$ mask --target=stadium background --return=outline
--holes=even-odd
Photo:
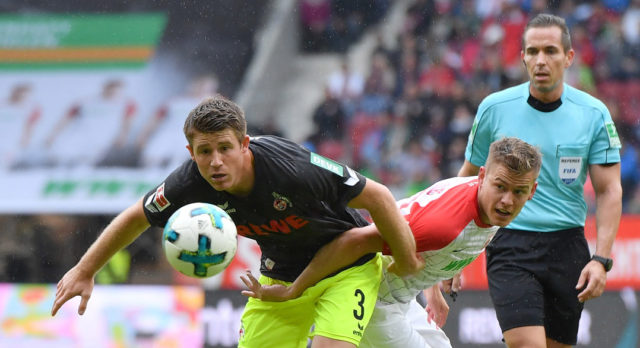
[[[623,141],[624,218],[612,253],[616,262],[603,297],[586,303],[577,346],[629,348],[638,346],[639,317],[636,300],[640,286],[640,201],[638,154],[640,95],[640,0],[577,1],[499,0],[305,0],[239,1],[227,0],[180,2],[147,0],[130,2],[7,0],[0,3],[0,229],[0,347],[150,347],[154,346],[207,347],[233,347],[244,300],[239,293],[238,273],[257,266],[259,255],[255,244],[241,237],[237,258],[224,274],[199,283],[174,273],[163,258],[158,230],[147,231],[102,271],[86,315],[76,316],[77,300],[66,304],[55,318],[49,317],[56,281],[74,264],[113,215],[136,200],[170,171],[169,163],[187,151],[176,143],[169,159],[151,161],[144,156],[144,126],[156,119],[166,122],[156,129],[160,140],[172,138],[173,120],[183,118],[184,103],[202,78],[208,79],[207,92],[216,91],[234,99],[245,109],[252,134],[281,134],[329,157],[341,160],[388,185],[397,197],[403,197],[439,179],[454,175],[463,160],[464,146],[477,105],[484,95],[525,80],[518,55],[522,28],[531,15],[544,10],[564,16],[571,27],[577,59],[567,75],[568,82],[601,98],[609,107]],[[465,290],[451,306],[446,330],[455,347],[501,347],[499,331],[487,292],[482,257],[464,271]],[[119,147],[108,148],[101,158],[72,157],[66,146],[110,144],[117,138]],[[53,142],[46,143],[60,118],[71,118],[70,126]],[[90,118],[81,110],[104,110],[110,117]],[[587,235],[593,247],[595,239],[592,219],[587,223]],[[588,184],[585,195],[593,211],[593,193]],[[100,99],[112,86],[117,96]],[[22,139],[24,128],[32,131]]]

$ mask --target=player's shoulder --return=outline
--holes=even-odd
[[[503,90],[492,93],[485,97],[480,104],[479,109],[489,109],[493,107],[504,105],[512,102],[521,100],[525,100],[528,92],[528,83],[524,83],[522,84],[507,88]]]
[[[250,149],[253,153],[255,166],[266,173],[274,173],[274,177],[279,177],[280,180],[297,180],[298,175],[310,161],[310,151],[290,140],[281,137],[269,135],[263,136],[254,136],[250,138]]]
[[[205,197],[210,198],[220,193],[213,189],[199,173],[196,163],[189,159],[172,172],[158,185],[147,193],[144,198],[145,213],[150,221],[161,227],[166,221],[163,220],[179,207],[188,203],[202,201],[206,201]],[[152,217],[152,215],[157,215],[157,217]]]
[[[474,215],[476,210],[474,209],[478,186],[478,179],[476,175],[469,177],[455,177],[439,181],[408,198],[403,199],[397,202],[398,206],[405,215],[411,212],[406,209],[417,203],[423,208],[421,215],[429,211],[430,219],[438,219],[439,223],[445,226],[455,220],[464,220]],[[461,210],[466,212],[460,216]]]
[[[416,194],[416,197],[426,195],[432,197],[439,197],[443,198],[446,197],[458,199],[464,199],[462,192],[468,191],[473,192],[474,188],[478,182],[477,176],[472,176],[468,177],[454,177],[441,180],[433,184],[424,190]]]
[[[307,181],[312,179],[316,173],[333,174],[343,177],[352,177],[356,176],[350,168],[344,164],[312,152],[301,145],[287,139],[269,135],[265,136],[251,137],[250,149],[253,150],[256,166],[269,169],[277,168],[279,175],[286,179],[286,176],[292,177],[296,180]]]
[[[456,187],[471,187],[475,186],[478,182],[478,176],[469,176],[467,177],[454,177],[438,181],[428,188],[428,190],[446,191]]]
[[[287,158],[291,159],[296,158],[301,154],[308,154],[308,151],[298,144],[288,139],[271,135],[262,135],[258,136],[250,136],[250,146],[252,150],[257,151],[262,155],[273,156],[271,157]]]
[[[574,104],[582,107],[593,108],[598,110],[603,113],[607,112],[607,108],[605,104],[597,98],[585,92],[567,84],[564,85],[565,91],[565,99],[570,102]]]

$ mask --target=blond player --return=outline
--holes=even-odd
[[[451,347],[448,338],[440,328],[445,322],[448,308],[438,288],[438,282],[451,278],[472,261],[483,251],[500,226],[506,226],[516,217],[526,202],[533,197],[541,163],[541,155],[536,148],[516,138],[504,138],[491,144],[489,158],[477,177],[453,178],[441,181],[414,195],[397,203],[415,237],[417,249],[426,262],[425,267],[416,276],[400,277],[385,270],[380,286],[377,303],[369,325],[365,331],[360,347]],[[274,286],[261,286],[249,272],[241,278],[250,289],[242,294],[268,301],[280,301],[304,295],[306,288],[352,260],[366,253],[376,251],[390,252],[374,225],[353,229],[336,239],[320,251],[308,267],[290,287]],[[428,304],[426,312],[415,300],[416,296],[425,289]],[[392,256],[385,256],[385,263],[391,263]]]

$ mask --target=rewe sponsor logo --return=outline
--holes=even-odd
[[[296,215],[290,215],[283,219],[274,219],[265,224],[255,224],[249,223],[245,225],[236,225],[238,234],[245,236],[264,236],[275,233],[284,234],[288,234],[295,230],[303,228],[303,227],[310,222],[301,218]]]

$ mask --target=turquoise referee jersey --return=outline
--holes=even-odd
[[[537,190],[532,200],[526,204],[520,213],[507,228],[545,232],[584,226],[587,210],[583,194],[583,186],[586,180],[588,165],[620,162],[619,150],[621,146],[615,126],[607,109],[601,101],[564,83],[561,107],[551,112],[538,111],[526,102],[529,96],[529,82],[523,84],[489,95],[480,105],[469,137],[465,155],[466,159],[476,166],[484,166],[491,142],[504,137],[517,137],[539,148],[543,155],[543,160]]]

